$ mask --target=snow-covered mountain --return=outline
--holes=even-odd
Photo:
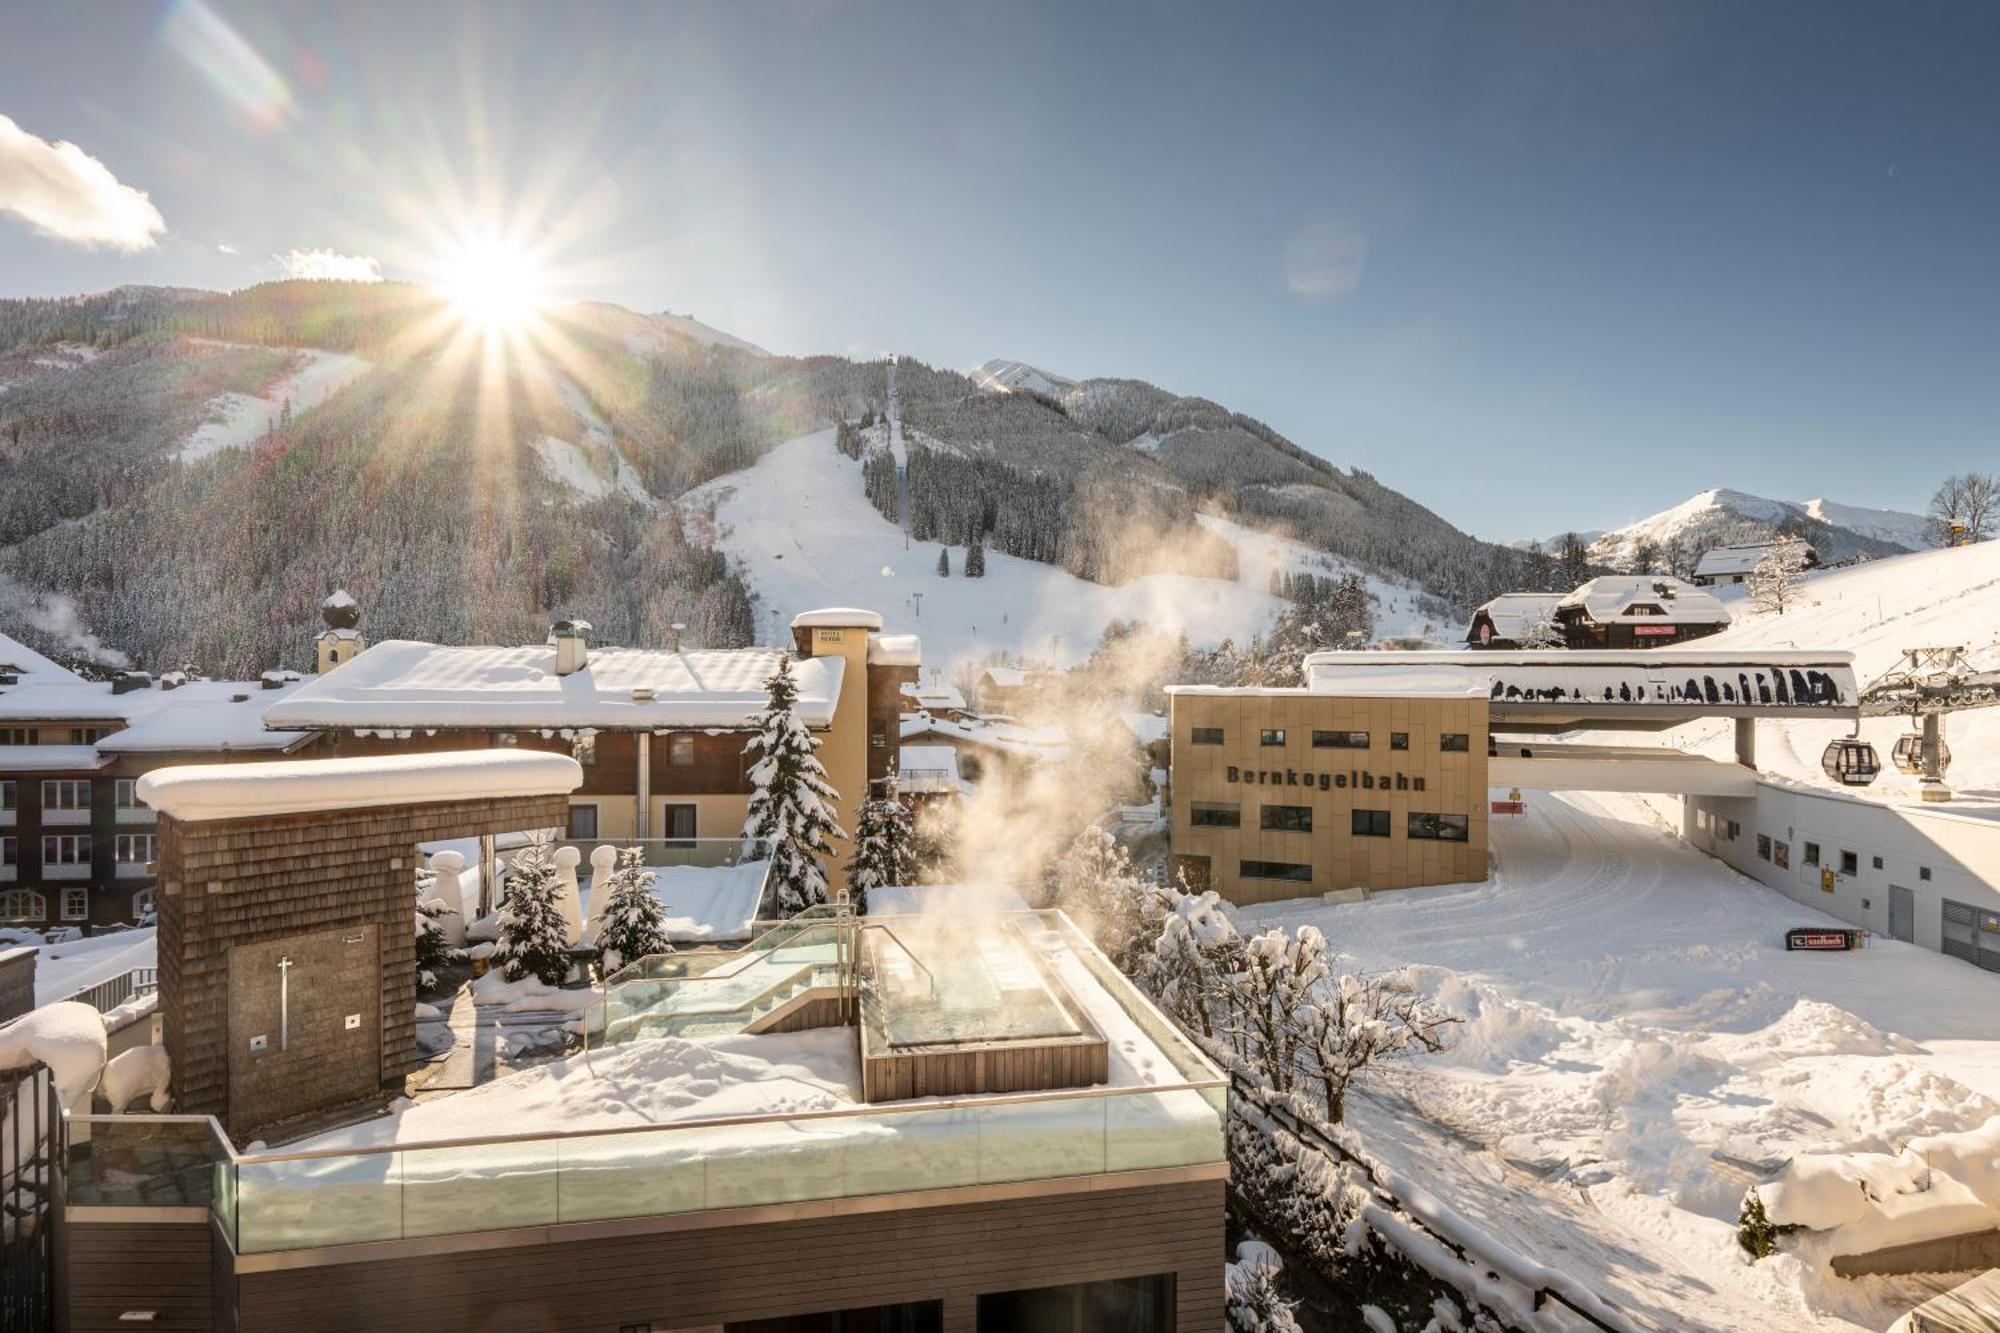
[[[982,389],[995,392],[1028,392],[1059,399],[1076,387],[1078,382],[1019,361],[995,358],[982,363],[968,372],[969,377]]]
[[[1722,487],[1700,492],[1681,504],[1594,537],[1589,548],[1595,562],[1622,568],[1642,540],[1663,548],[1680,539],[1715,540],[1762,536],[1787,523],[1808,536],[1828,562],[1854,556],[1877,556],[1926,549],[1925,519],[1919,515],[1893,510],[1847,505],[1821,498],[1798,501],[1770,499]]]

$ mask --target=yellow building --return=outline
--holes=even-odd
[[[1296,689],[1171,687],[1170,700],[1173,867],[1195,888],[1213,888],[1238,905],[1350,889],[1383,889],[1483,880],[1487,872],[1488,705],[1482,694],[1335,694]]]

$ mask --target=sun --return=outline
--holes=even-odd
[[[440,286],[463,320],[494,332],[518,330],[536,315],[545,298],[543,274],[534,257],[518,246],[498,241],[473,241],[462,246],[446,260]]]

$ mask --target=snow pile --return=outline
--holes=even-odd
[[[89,1005],[65,1000],[33,1010],[0,1029],[0,1069],[25,1069],[39,1062],[49,1067],[64,1105],[73,1109],[88,1110],[88,1097],[106,1068],[107,1034],[101,1015]]]
[[[164,1113],[170,1109],[171,1100],[168,1091],[171,1075],[171,1063],[163,1045],[146,1045],[129,1049],[112,1058],[104,1068],[100,1089],[112,1112],[123,1113],[143,1094],[152,1113]]]
[[[149,806],[178,820],[203,820],[463,800],[566,794],[582,784],[582,767],[567,755],[513,750],[486,750],[258,763],[178,766],[155,770],[138,779],[137,795]]]
[[[575,1015],[580,1014],[603,993],[595,988],[572,988],[549,985],[528,974],[517,980],[508,980],[498,966],[491,968],[473,982],[471,988],[475,1005],[498,1008],[501,1012],[520,1013],[558,1012]],[[467,951],[471,957],[491,957],[494,946],[486,945]]]
[[[1793,1159],[1775,1179],[1755,1189],[1773,1225],[1828,1233],[1826,1251],[1834,1255],[1863,1255],[1887,1247],[2000,1228],[2000,1115],[1978,1129],[1911,1140],[1901,1153],[1814,1153]]]
[[[156,928],[145,927],[129,930],[104,932],[89,938],[42,945],[36,961],[36,1004],[45,1005],[136,969],[157,965]],[[40,936],[28,942],[41,944]]]

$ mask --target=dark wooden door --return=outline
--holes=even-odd
[[[367,1097],[380,1088],[382,970],[379,928],[372,924],[235,947],[230,952],[229,1126],[233,1133]]]

